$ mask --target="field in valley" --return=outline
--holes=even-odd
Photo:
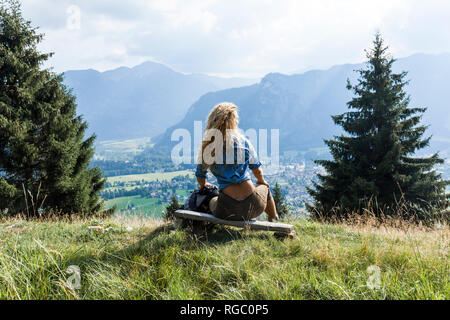
[[[158,180],[170,180],[177,176],[184,175],[188,175],[193,176],[193,172],[188,170],[180,170],[182,171],[164,172],[151,173],[141,174],[129,175],[109,177],[107,179],[108,183],[122,182],[127,183],[135,181],[141,181],[150,182]]]
[[[132,160],[134,156],[142,152],[146,146],[151,146],[150,141],[150,136],[145,138],[132,139],[122,140],[106,140],[100,141],[95,143],[95,159],[109,160],[122,161],[128,160]]]
[[[123,196],[112,199],[107,199],[105,202],[105,208],[108,209],[116,206],[117,210],[117,213],[122,214],[141,215],[149,217],[160,218],[162,217],[162,213],[171,197],[161,195],[153,197],[149,197],[138,195],[134,195],[132,196]],[[107,181],[111,186],[104,190],[116,190],[120,189],[129,191],[138,186],[157,181],[169,181],[175,177],[180,176],[186,176],[193,177],[193,171],[182,170],[184,171],[153,173],[118,176],[112,177],[108,177]],[[178,196],[181,203],[189,193],[186,189],[176,189],[175,194]]]

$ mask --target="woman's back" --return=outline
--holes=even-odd
[[[207,123],[199,155],[200,160],[195,174],[201,189],[206,186],[206,173],[208,168],[217,179],[219,186],[219,196],[214,198],[210,202],[211,211],[220,218],[234,220],[249,220],[257,217],[265,210],[270,220],[277,218],[276,208],[267,183],[264,179],[260,163],[257,158],[256,153],[252,145],[240,132],[238,126],[238,119],[237,108],[233,103],[224,102],[215,106],[208,116]],[[255,187],[250,179],[250,169],[257,179]]]
[[[254,170],[261,166],[261,164],[258,160],[254,149],[249,140],[240,135],[233,135],[234,140],[233,148],[224,148],[223,155],[221,163],[214,163],[209,168],[211,172],[216,178],[219,185],[219,190],[224,189],[233,184],[239,184],[247,180],[250,180],[250,174],[248,169]],[[207,171],[202,164],[197,164],[196,176],[200,178],[206,178],[206,173]]]

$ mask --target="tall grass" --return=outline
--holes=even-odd
[[[100,219],[54,219],[50,221],[15,219],[0,220],[0,299],[449,299],[449,226],[421,227],[415,225],[401,226],[355,222],[337,225],[315,222],[302,218],[289,218],[285,221],[295,224],[297,236],[294,240],[278,240],[269,232],[242,231],[221,226],[206,234],[197,235],[185,230],[173,230],[161,221],[140,218],[112,217]],[[70,275],[66,270],[72,265],[80,267],[81,289],[75,289],[66,283]],[[370,286],[371,266],[379,267],[380,286]]]
[[[423,225],[432,226],[436,224],[450,224],[450,194],[443,194],[439,203],[430,203],[419,199],[415,202],[407,201],[402,191],[400,190],[401,194],[400,198],[396,199],[394,203],[388,204],[379,203],[376,196],[361,200],[357,208],[353,208],[342,204],[336,204],[334,207],[325,209],[320,203],[316,202],[312,205],[307,203],[307,208],[313,218],[318,221],[334,223],[339,223],[342,221],[351,221],[355,219],[365,219],[368,217],[372,220],[378,220],[378,222],[383,224],[387,221],[404,222],[409,225]]]

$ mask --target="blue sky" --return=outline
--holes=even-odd
[[[417,53],[437,53],[450,52],[450,0],[371,0],[316,0],[312,1],[290,0],[133,0],[22,0],[24,15],[45,34],[45,40],[40,46],[40,50],[56,52],[47,65],[59,72],[71,69],[84,69],[91,68],[103,71],[121,66],[133,66],[148,60],[164,63],[177,71],[189,73],[197,72],[225,76],[260,77],[270,72],[294,73],[317,68],[326,68],[336,64],[360,62],[364,59],[364,49],[368,47],[376,30],[380,30],[396,57],[402,57]]]

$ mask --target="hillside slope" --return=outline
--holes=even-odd
[[[387,228],[336,226],[302,220],[293,220],[298,239],[277,241],[270,232],[241,232],[231,228],[220,228],[206,237],[192,238],[191,232],[171,231],[159,221],[122,219],[116,217],[103,221],[89,220],[70,222],[36,222],[10,219],[0,221],[0,299],[449,299],[449,228],[445,227],[431,231],[414,228],[402,230]],[[66,272],[69,265],[80,268],[80,289],[67,287],[67,279],[72,276]],[[375,280],[379,269],[380,281]]]

